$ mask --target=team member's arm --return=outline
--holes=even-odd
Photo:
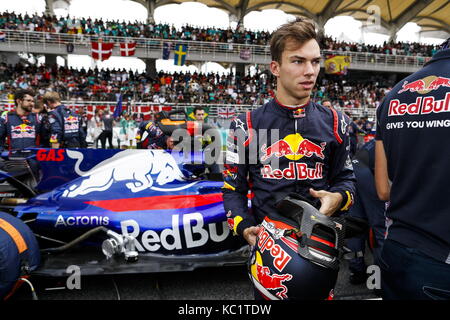
[[[49,114],[50,132],[50,141],[52,148],[58,148],[60,147],[63,136],[63,129],[60,120],[56,114],[56,109]]]
[[[43,139],[43,127],[42,116],[40,113],[36,118],[36,147],[38,147],[42,145]]]
[[[353,203],[356,179],[353,172],[353,167],[349,155],[349,149],[350,139],[347,131],[348,119],[340,113],[337,113],[337,127],[333,129],[337,142],[337,146],[333,151],[331,155],[331,161],[329,174],[329,189],[324,191],[332,194],[323,194],[324,196],[320,198],[322,205],[319,211],[329,216],[336,213],[340,213],[349,209]],[[313,192],[311,194],[315,196]]]
[[[166,149],[167,147],[167,140],[170,138],[164,134],[162,130],[158,127],[151,121],[149,121],[146,125],[144,129],[148,134],[149,144],[149,148],[154,149]]]
[[[0,117],[0,151],[2,151],[6,148],[5,143],[6,138],[7,134],[6,121],[3,117]]]
[[[255,227],[256,223],[254,218],[249,211],[247,194],[248,196],[249,187],[247,178],[248,174],[248,162],[246,149],[243,143],[245,132],[240,128],[236,128],[236,120],[240,123],[245,123],[245,115],[243,115],[231,123],[230,132],[227,141],[226,159],[223,173],[224,181],[224,185],[222,189],[223,194],[224,208],[227,216],[229,227],[237,234],[243,236],[250,245],[254,245],[259,228]],[[248,130],[245,126],[244,130]]]
[[[387,159],[384,147],[383,138],[384,127],[381,122],[382,122],[383,117],[381,113],[385,107],[386,99],[383,100],[377,110],[377,125],[376,129],[375,158],[375,185],[378,196],[380,200],[385,201],[390,201],[390,183],[389,176],[388,172]]]
[[[375,147],[375,184],[378,196],[380,200],[385,201],[390,201],[390,183],[388,175],[387,160],[384,148],[383,141],[377,139]]]
[[[83,126],[84,122],[83,117],[79,116],[79,140],[80,146],[81,148],[85,148],[87,147],[86,136],[87,138],[87,133]]]

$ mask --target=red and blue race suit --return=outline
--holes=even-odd
[[[340,211],[346,211],[352,205],[355,188],[355,179],[349,155],[348,118],[335,110],[327,108],[312,102],[300,107],[294,108],[284,106],[275,99],[254,111],[243,114],[233,120],[227,142],[223,193],[224,205],[230,228],[240,236],[245,228],[259,224],[266,216],[283,219],[276,211],[276,203],[293,192],[300,195],[319,209],[320,200],[310,196],[309,188],[341,193],[343,199]],[[251,211],[248,207],[248,198],[252,199]]]
[[[5,150],[5,139],[7,140],[8,150],[19,150],[31,147],[36,147],[40,145],[41,124],[37,114],[32,113],[22,116],[18,115],[15,111],[6,114],[4,117],[0,118],[0,148]]]
[[[141,148],[147,149],[166,149],[167,147],[166,142],[168,138],[159,127],[157,127],[155,123],[151,121],[143,121],[139,126],[138,132],[136,138],[137,141],[141,143]],[[148,133],[145,137],[144,133]]]

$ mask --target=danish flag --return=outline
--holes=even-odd
[[[120,43],[120,50],[121,56],[134,56],[136,47],[136,42],[127,42],[125,43]]]
[[[91,50],[92,52],[92,57],[93,59],[103,61],[109,59],[112,54],[113,46],[114,48],[114,43],[93,42],[92,43],[91,42],[92,46]]]

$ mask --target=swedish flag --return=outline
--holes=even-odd
[[[174,65],[176,65],[181,66],[185,64],[187,52],[187,45],[184,45],[178,44],[175,46],[174,57]]]

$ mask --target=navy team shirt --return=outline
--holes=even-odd
[[[426,255],[450,264],[450,70],[450,49],[439,51],[422,69],[406,78],[392,89],[377,110],[377,140],[382,140],[387,157],[389,178],[392,182],[389,207],[386,214],[391,221],[387,237],[408,247],[416,248]]]

